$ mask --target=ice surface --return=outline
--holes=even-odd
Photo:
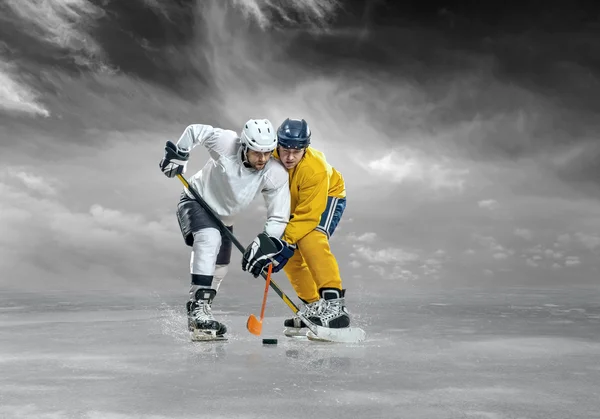
[[[257,337],[246,331],[245,323],[250,313],[259,314],[260,300],[242,302],[230,293],[215,305],[215,315],[230,327],[229,342],[191,343],[187,338],[181,298],[158,296],[137,299],[99,296],[0,294],[0,418],[83,419],[184,418],[418,418],[553,419],[600,418],[600,292],[533,291],[520,290],[508,292],[413,293],[367,302],[361,301],[349,308],[356,313],[355,321],[369,333],[364,344],[346,345],[292,340],[281,335],[281,324],[288,310],[275,296],[269,300],[262,335]],[[263,337],[278,337],[278,346],[262,346]]]

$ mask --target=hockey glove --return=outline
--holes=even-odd
[[[269,236],[264,232],[259,234],[245,250],[242,260],[242,269],[249,272],[256,278],[260,275],[262,271],[273,262],[273,271],[279,271],[287,262],[294,252],[286,243],[274,237]]]
[[[293,256],[296,249],[296,245],[290,245],[281,239],[282,246],[283,244],[283,249],[277,254],[273,258],[273,265],[272,272],[275,273],[280,271],[287,263],[289,259]]]
[[[187,161],[189,157],[189,152],[180,150],[175,144],[168,140],[165,147],[165,156],[160,160],[159,166],[164,174],[168,177],[171,178],[181,174],[185,173]]]

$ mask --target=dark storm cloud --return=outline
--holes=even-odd
[[[196,51],[187,48],[196,40],[202,26],[197,18],[197,5],[192,1],[181,1],[137,0],[124,2],[110,2],[104,8],[107,17],[101,21],[94,34],[101,44],[110,64],[121,72],[158,84],[173,90],[185,98],[190,98],[209,87],[207,77],[192,61],[202,60],[202,55],[197,51],[203,47],[198,45]],[[192,79],[194,83],[188,83]]]
[[[399,118],[398,110],[406,104],[383,93],[394,90],[400,82],[411,84],[423,94],[422,100],[430,104],[424,129],[446,129],[473,121],[498,119],[497,125],[479,135],[452,139],[454,151],[483,159],[514,159],[535,157],[552,149],[561,155],[565,145],[586,144],[600,129],[600,84],[597,70],[600,66],[600,41],[593,34],[593,23],[599,6],[593,2],[507,2],[490,4],[473,1],[426,2],[360,1],[334,2],[308,2],[305,8],[283,8],[284,2],[274,0],[262,3],[259,11],[253,2],[236,2],[234,7],[227,6],[228,16],[210,14],[214,4],[191,1],[138,0],[125,2],[83,0],[48,9],[63,20],[49,19],[45,27],[41,16],[26,17],[29,9],[16,0],[2,2],[2,53],[15,66],[15,70],[51,112],[50,120],[31,122],[52,129],[88,127],[124,130],[134,119],[124,117],[119,106],[94,108],[89,117],[80,118],[79,109],[82,102],[94,103],[93,97],[109,96],[116,104],[130,96],[149,97],[152,93],[130,90],[118,82],[111,84],[111,71],[158,86],[191,103],[215,101],[228,83],[219,83],[220,71],[236,71],[249,63],[236,62],[235,40],[220,39],[226,32],[255,39],[256,48],[263,48],[274,35],[280,42],[272,68],[283,68],[254,81],[288,87],[321,73],[329,77],[348,76],[341,90],[371,83],[389,104],[372,118],[394,137],[394,131],[409,128],[412,122]],[[571,181],[596,175],[594,159],[576,159],[578,164],[565,168],[554,162],[576,161],[552,155],[544,162]],[[70,76],[90,75],[82,95],[69,95]],[[208,29],[212,23],[223,26],[218,35]],[[210,59],[230,55],[234,57],[221,64]],[[308,71],[300,72],[285,71],[290,64]],[[159,115],[141,104],[139,113]],[[53,24],[62,22],[65,27],[60,33]],[[70,98],[76,109],[64,109]],[[104,66],[107,72],[102,77],[95,74]],[[262,69],[256,67],[253,77],[259,77]],[[16,121],[3,118],[8,126]],[[365,102],[380,98],[364,97]]]
[[[39,76],[39,69],[57,67],[66,72],[74,72],[80,69],[98,64],[102,57],[102,50],[88,33],[88,29],[96,24],[97,20],[104,15],[103,8],[94,6],[86,0],[75,1],[70,4],[42,2],[38,4],[13,0],[5,0],[0,5],[0,44],[5,46],[3,53],[8,60],[17,62],[21,70],[29,73],[32,77]]]
[[[135,0],[128,2],[114,2],[81,0],[70,5],[57,3],[30,16],[31,8],[14,0],[7,0],[0,8],[3,12],[1,16],[0,39],[9,46],[10,52],[9,58],[17,60],[25,67],[60,66],[63,71],[84,70],[104,62],[109,65],[144,75],[148,70],[165,64],[160,61],[166,58],[165,49],[172,45],[189,42],[193,29],[193,2],[169,2],[157,9],[151,7],[144,0]],[[140,44],[148,48],[140,50]]]
[[[246,36],[258,36],[268,28],[305,29],[330,22],[338,2],[334,0],[324,1],[310,1],[303,5],[290,5],[285,2],[272,0],[262,4],[242,1],[224,5],[230,14],[227,18],[210,14],[216,3],[187,0],[168,1],[156,0],[109,1],[103,0],[79,0],[72,3],[43,4],[44,10],[37,10],[16,0],[7,0],[1,6],[0,40],[6,45],[7,59],[18,63],[20,70],[29,73],[32,79],[36,79],[38,87],[52,93],[54,86],[44,82],[44,71],[60,69],[62,73],[73,74],[95,70],[104,67],[172,89],[185,98],[191,98],[211,88],[210,56],[202,52],[214,42],[207,28],[216,24],[223,25],[222,31],[236,33],[242,26]],[[218,54],[234,53],[234,51],[223,49]],[[213,18],[224,19],[219,24]]]
[[[319,70],[329,75],[352,74],[351,81],[344,86],[350,91],[355,86],[379,80],[381,98],[391,91],[400,84],[411,84],[423,94],[423,101],[430,104],[423,130],[450,130],[459,125],[485,126],[472,134],[457,137],[445,144],[449,151],[480,160],[531,159],[567,182],[596,182],[600,174],[597,162],[598,151],[594,141],[600,131],[600,69],[599,4],[587,1],[571,2],[460,2],[430,3],[370,2],[368,17],[360,13],[363,2],[352,2],[354,9],[347,7],[332,31],[317,38],[305,33],[298,35],[288,50],[296,65]],[[388,103],[375,118],[389,133],[390,137],[412,125],[412,121],[401,118],[400,111],[405,104],[396,101]]]
[[[537,2],[510,2],[488,3],[468,2],[420,3],[414,2],[373,2],[370,9],[367,35],[361,37],[359,32],[351,32],[352,27],[359,27],[364,18],[359,14],[360,8],[348,9],[335,26],[341,31],[348,24],[348,30],[341,33],[334,30],[322,39],[303,34],[297,38],[298,47],[289,58],[296,57],[298,64],[312,65],[339,70],[351,65],[359,68],[385,70],[423,85],[488,66],[498,80],[521,85],[546,97],[550,102],[558,101],[574,110],[600,111],[600,83],[598,78],[600,67],[600,40],[598,36],[600,5],[592,2],[564,2]],[[448,22],[447,14],[454,16],[458,21]]]
[[[0,38],[6,46],[6,55],[9,60],[17,62],[21,71],[27,72],[40,88],[53,93],[54,86],[43,79],[45,72],[59,69],[63,73],[73,75],[83,72],[98,70],[104,66],[166,87],[175,88],[182,94],[190,92],[181,86],[190,77],[202,80],[202,75],[194,70],[185,56],[179,53],[178,48],[187,46],[193,38],[195,21],[194,2],[186,1],[163,2],[144,0],[121,2],[92,1],[82,0],[70,6],[62,4],[47,6],[50,16],[28,14],[32,11],[22,3],[11,0],[1,6],[2,13],[0,29]]]
[[[257,39],[252,48],[263,48],[270,34],[269,27],[294,26],[294,19],[300,19],[300,27],[305,29],[329,20],[330,13],[337,7],[337,1],[313,1],[291,7],[284,2],[272,1],[260,5],[250,1],[219,5],[215,2],[144,0],[127,1],[79,0],[71,2],[42,2],[39,7],[13,0],[7,0],[2,6],[2,23],[0,31],[0,52],[10,65],[12,71],[3,73],[12,86],[4,107],[50,118],[28,122],[42,129],[55,132],[68,129],[84,142],[86,128],[119,130],[141,125],[133,123],[136,113],[155,119],[161,119],[160,104],[150,104],[149,100],[161,102],[165,96],[172,96],[183,102],[188,101],[190,112],[198,106],[209,119],[214,113],[204,105],[217,102],[220,89],[230,86],[219,84],[220,72],[235,67],[253,66],[252,59],[236,49],[237,40],[228,39],[234,36]],[[3,124],[9,126],[20,122],[0,114]],[[218,63],[230,54],[233,58],[224,65]],[[127,105],[127,98],[141,98],[138,102]],[[171,112],[166,99],[163,114]],[[149,93],[143,83],[158,90]],[[142,80],[142,88],[134,84],[137,80]],[[188,114],[184,111],[178,113],[183,119]],[[120,102],[128,112],[124,114]]]
[[[41,2],[36,6],[15,0],[8,0],[1,5],[0,46],[0,78],[4,87],[0,92],[0,120],[4,138],[22,138],[24,132],[38,130],[43,136],[31,135],[28,140],[29,147],[39,146],[48,149],[51,145],[66,142],[92,145],[89,130],[117,131],[145,127],[169,120],[169,113],[184,119],[199,108],[186,101],[197,101],[199,90],[206,102],[211,96],[201,68],[196,64],[203,59],[201,54],[192,57],[190,43],[194,35],[194,2],[167,2],[147,0],[124,2],[90,1],[86,0]],[[1,141],[3,147],[22,147],[21,141]],[[204,109],[205,113],[210,115],[210,109]]]

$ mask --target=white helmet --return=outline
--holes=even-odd
[[[259,152],[266,152],[273,151],[277,145],[277,134],[271,122],[267,119],[250,119],[245,124],[240,137],[242,144],[248,149]]]

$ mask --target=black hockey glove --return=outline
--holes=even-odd
[[[263,232],[259,234],[245,250],[242,260],[242,269],[249,272],[256,278],[260,275],[263,270],[273,263],[273,271],[276,272],[282,269],[287,262],[294,254],[294,248],[290,246],[285,242],[270,236]]]
[[[174,177],[185,172],[187,161],[189,157],[189,152],[181,151],[172,141],[167,141],[165,148],[165,155],[158,165],[165,175],[170,178]]]

